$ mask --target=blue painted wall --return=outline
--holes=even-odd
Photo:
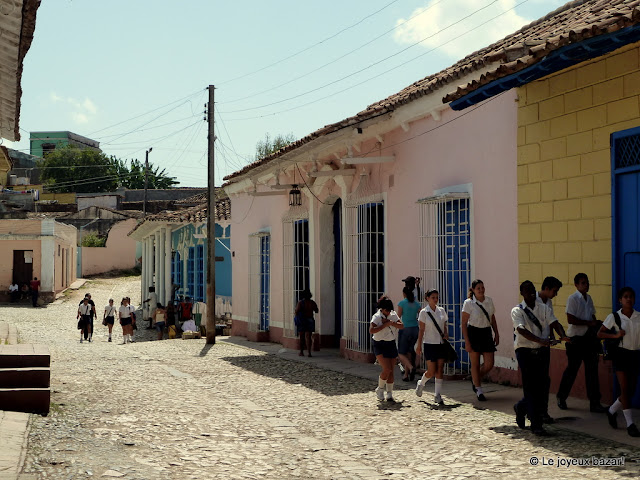
[[[207,225],[196,226],[192,224],[188,224],[172,232],[172,252],[179,252],[182,271],[180,287],[177,292],[181,295],[186,295],[199,300],[199,292],[203,292],[201,301],[206,302],[206,285],[207,253],[208,247],[206,238],[197,238],[193,235],[206,235]],[[230,226],[223,226],[216,224],[216,237],[215,256],[224,258],[222,262],[216,262],[216,297],[232,297],[232,279],[230,243]],[[202,265],[203,275],[199,276],[199,265]],[[199,288],[200,280],[204,282],[204,288]],[[203,256],[204,261],[200,262],[200,252]],[[189,289],[190,283],[194,285]],[[193,267],[194,273],[190,274]]]

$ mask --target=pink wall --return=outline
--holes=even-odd
[[[13,250],[33,250],[33,269],[34,275],[40,277],[41,252],[39,240],[0,240],[0,292],[8,291],[8,288],[12,281],[13,269]]]
[[[493,298],[502,339],[498,354],[513,358],[510,310],[519,300],[518,287],[516,159],[517,112],[514,92],[508,92],[473,110],[461,112],[445,111],[438,122],[430,117],[411,123],[408,133],[399,128],[384,134],[382,156],[396,155],[394,163],[372,164],[364,166],[370,173],[370,184],[376,192],[385,193],[387,257],[386,262],[387,290],[396,304],[402,297],[403,277],[420,273],[419,228],[419,208],[417,200],[434,195],[436,190],[462,184],[472,184],[472,275],[485,281],[488,295]],[[231,249],[236,252],[232,260],[233,272],[234,317],[245,320],[248,314],[248,235],[266,227],[271,227],[272,242],[271,275],[271,325],[281,327],[283,310],[282,273],[282,216],[288,208],[287,196],[253,198],[243,194],[231,196],[234,221]],[[319,322],[323,334],[333,332],[332,278],[319,273],[329,258],[328,211],[329,207],[312,200],[315,204],[310,208],[314,285],[314,297],[320,306]],[[333,180],[328,180],[322,190],[313,189],[321,200],[334,200],[342,191]],[[373,140],[360,146],[362,152],[377,151]],[[301,164],[308,161],[309,156],[300,157]],[[347,187],[350,193],[351,182],[347,181]],[[356,174],[354,188],[359,178]]]
[[[110,230],[105,247],[82,247],[82,275],[95,275],[113,270],[126,269],[130,269],[136,267],[136,241],[127,235],[137,224],[137,220],[133,219],[128,220],[116,223]]]

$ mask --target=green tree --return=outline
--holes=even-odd
[[[272,138],[271,138],[269,133],[266,133],[264,140],[257,141],[255,159],[259,160],[269,155],[290,144],[296,140],[296,138],[293,133],[283,134],[279,134]]]
[[[131,189],[139,189],[144,188],[144,164],[137,160],[125,161],[93,149],[83,149],[69,145],[47,154],[45,158],[40,163],[42,181],[48,191],[64,193],[69,192],[83,193],[104,192],[112,191],[118,187],[123,187]],[[179,183],[172,177],[168,176],[165,170],[149,164],[148,188],[153,189],[172,188]]]

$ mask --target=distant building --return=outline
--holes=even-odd
[[[41,132],[30,132],[30,154],[39,157],[43,157],[48,153],[62,147],[69,145],[73,145],[82,148],[89,148],[99,150],[99,142],[68,131],[45,131]]]

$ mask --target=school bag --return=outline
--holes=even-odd
[[[605,338],[603,344],[604,360],[612,360],[616,352],[620,347],[621,338]],[[613,312],[614,319],[619,331],[621,328],[621,320],[618,312]],[[617,332],[614,326],[606,332],[612,334]]]

